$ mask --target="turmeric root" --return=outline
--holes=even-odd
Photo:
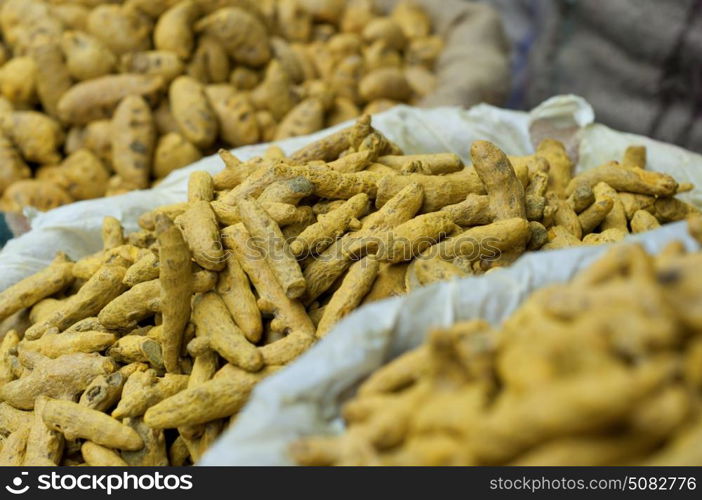
[[[159,378],[153,370],[148,370],[141,372],[136,372],[127,379],[120,399],[116,407],[111,414],[113,418],[120,419],[127,417],[137,417],[143,415],[148,408],[186,388],[188,381],[188,376],[175,374],[167,374],[163,377]]]
[[[252,372],[258,371],[264,365],[261,355],[253,344],[249,343],[243,333],[234,323],[222,299],[214,291],[198,297],[195,301],[193,311],[193,321],[196,327],[197,336],[204,336],[208,338],[213,349],[231,364]]]
[[[58,103],[58,111],[60,119],[64,122],[77,125],[82,125],[97,120],[110,118],[117,105],[126,97],[131,95],[143,97],[147,102],[152,102],[161,90],[164,81],[159,77],[134,74],[122,74],[120,75],[110,75],[79,83],[72,87],[63,95]]]
[[[152,159],[155,146],[155,128],[152,115],[145,100],[137,96],[128,96],[119,103],[112,119],[113,134],[112,141],[112,163],[116,172],[126,185],[138,189],[147,187],[152,165]]]
[[[240,199],[237,204],[242,221],[251,235],[259,245],[265,245],[265,259],[288,298],[294,299],[302,295],[305,289],[305,280],[298,264],[290,255],[283,236],[280,230],[258,203],[252,200]]]
[[[631,220],[631,227],[632,233],[636,234],[639,233],[655,229],[661,226],[658,221],[653,215],[648,212],[644,210],[640,210],[635,212]]]
[[[0,466],[21,466],[24,464],[25,452],[30,428],[29,424],[26,424],[14,431],[12,431],[4,441],[2,449],[0,451]]]
[[[677,183],[670,175],[639,169],[624,169],[615,162],[611,162],[588,170],[582,173],[570,182],[566,188],[566,194],[572,193],[581,182],[593,186],[603,181],[618,191],[657,196],[673,196],[677,189]]]
[[[230,416],[238,411],[245,403],[254,385],[273,371],[269,368],[254,374],[231,367],[226,374],[191,388],[182,391],[149,408],[144,417],[145,423],[154,428],[170,428],[187,425],[195,425]]]
[[[243,225],[235,225],[225,229],[223,233],[225,245],[233,251],[234,255],[256,290],[260,298],[258,303],[260,311],[274,314],[278,321],[292,332],[300,332],[311,338],[314,333],[315,329],[305,311],[304,307],[299,301],[290,299],[281,286],[271,268],[256,249],[248,247],[246,243],[249,237]]]
[[[369,291],[377,275],[380,264],[378,260],[373,257],[366,257],[352,265],[339,288],[334,294],[325,309],[317,328],[317,336],[322,337],[329,331],[331,327],[351,311],[359,305],[363,298]]]
[[[210,205],[206,200],[191,202],[189,207],[181,216],[176,219],[176,223],[180,226],[184,237],[193,255],[193,259],[201,266],[206,269],[218,271],[224,267],[224,255],[215,215]]]
[[[178,358],[181,348],[183,332],[190,316],[190,302],[192,294],[192,274],[190,268],[191,256],[187,245],[179,229],[165,215],[157,216],[156,225],[159,247],[159,260],[160,264],[159,279],[161,291],[160,297],[163,333],[161,344],[164,366],[168,372],[176,372],[178,368]]]
[[[65,255],[59,254],[47,268],[19,282],[0,293],[0,319],[4,319],[20,310],[34,305],[43,299],[63,290],[73,282],[73,277],[72,273],[73,263],[69,261]]]
[[[219,41],[231,57],[238,62],[247,66],[257,67],[268,61],[271,55],[265,28],[256,17],[245,10],[235,7],[225,7],[196,22],[196,31],[207,33]]]
[[[39,396],[36,401],[34,415],[34,419],[29,429],[23,466],[54,466],[59,464],[60,457],[63,452],[65,441],[63,436],[55,430],[48,427],[43,419],[43,413],[50,399],[44,396]]]
[[[91,409],[69,401],[53,400],[49,399],[40,414],[48,427],[60,432],[68,439],[83,438],[105,447],[129,450],[138,450],[144,446],[143,440],[134,430],[101,412]]]
[[[255,343],[260,340],[262,332],[262,324],[261,315],[256,303],[256,298],[252,292],[249,280],[236,258],[230,257],[227,261],[227,267],[220,275],[216,289],[230,313],[236,324],[242,331],[244,335],[250,342]]]
[[[90,466],[98,466],[102,467],[109,466],[122,467],[127,466],[127,463],[116,453],[110,449],[100,445],[96,444],[91,441],[85,441],[81,447],[81,454],[86,463]]]
[[[97,331],[65,332],[60,334],[49,331],[37,340],[29,341],[23,344],[23,348],[27,349],[34,350],[50,358],[55,358],[63,355],[81,352],[85,353],[98,352],[102,351],[114,343],[116,339],[115,335],[108,333]]]
[[[28,375],[8,383],[0,388],[0,397],[17,409],[33,409],[36,396],[43,395],[60,399],[73,399],[85,389],[96,376],[109,374],[117,368],[114,361],[96,354],[89,354],[81,353],[62,355],[54,359],[49,359],[38,353],[33,353],[31,357],[32,362],[32,372]],[[31,359],[27,356],[31,353],[20,354],[20,361],[24,363]]]
[[[307,227],[290,245],[291,252],[297,257],[305,253],[311,253],[315,254],[321,252],[349,228],[355,220],[358,224],[358,219],[367,211],[368,203],[368,196],[362,193],[351,198],[340,207],[324,215],[319,216],[318,222]]]
[[[387,241],[378,251],[379,260],[394,263],[410,260],[458,229],[446,212],[435,212],[418,216],[394,228],[388,235]]]
[[[568,155],[563,144],[558,141],[551,139],[545,139],[538,145],[536,155],[547,160],[550,166],[549,175],[549,189],[557,194],[561,196],[566,192],[573,175],[573,164]]]
[[[95,315],[107,304],[124,290],[123,279],[126,271],[124,267],[105,265],[98,270],[81,288],[76,295],[72,296],[63,306],[41,323],[35,324],[24,333],[27,339],[38,339],[51,328],[57,328],[60,332],[79,320]]]
[[[121,396],[123,387],[128,377],[128,375],[121,370],[107,375],[99,375],[92,380],[80,397],[79,404],[98,411],[105,411],[111,407],[118,401]]]

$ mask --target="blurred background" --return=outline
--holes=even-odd
[[[702,0],[484,0],[499,11],[511,49],[511,66],[512,86],[505,106],[520,109],[529,109],[553,95],[567,93],[580,94],[593,105],[598,121],[620,130],[649,136],[702,153]]]

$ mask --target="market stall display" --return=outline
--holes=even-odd
[[[411,277],[431,276],[429,282],[480,273],[509,264],[528,249],[582,245],[580,238],[601,226],[607,231],[637,231],[689,217],[698,210],[674,197],[681,187],[670,175],[645,170],[642,148],[629,148],[622,164],[610,163],[572,177],[573,166],[558,140],[542,141],[534,156],[509,158],[490,141],[475,141],[470,149],[474,166],[466,167],[458,156],[447,153],[406,155],[364,116],[351,126],[309,144],[287,156],[276,145],[269,148],[263,156],[244,161],[222,150],[226,168],[214,176],[200,170],[189,177],[187,201],[161,207],[140,216],[141,230],[125,235],[118,220],[107,217],[102,226],[103,250],[73,262],[61,253],[49,267],[0,292],[1,319],[28,314],[29,327],[8,330],[1,345],[4,380],[0,393],[14,450],[3,463],[21,464],[168,465],[198,460],[242,407],[255,385],[300,355],[363,301],[372,301],[404,292]],[[621,193],[645,200],[628,217]],[[622,204],[616,227],[605,227],[617,201]],[[422,269],[408,274],[410,261]]]
[[[485,37],[485,44],[497,47],[484,52],[503,65],[486,64],[482,79],[470,85],[471,95],[442,75],[458,63],[482,62],[472,54],[458,54],[449,45],[461,45],[470,39],[473,29],[500,32],[499,22],[490,8],[469,6],[453,0],[447,10],[452,18],[407,0],[376,6],[372,0],[342,1],[277,0],[224,2],[203,0],[143,1],[77,3],[49,0],[7,0],[0,9],[0,27],[4,41],[0,71],[0,147],[3,163],[0,179],[0,210],[16,213],[29,206],[45,210],[76,201],[112,195],[149,187],[172,172],[216,151],[219,146],[234,147],[308,134],[366,113],[375,113],[402,102],[420,104],[427,98],[465,106],[484,99],[495,102],[507,82],[505,48]],[[452,60],[440,63],[444,47]]]

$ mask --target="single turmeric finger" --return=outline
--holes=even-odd
[[[651,214],[644,210],[640,210],[634,213],[630,223],[631,227],[632,233],[636,234],[644,232],[658,228],[660,225],[659,221]]]
[[[236,7],[226,7],[216,10],[211,14],[199,20],[196,24],[196,31],[205,33],[217,39],[232,58],[243,65],[256,67],[260,66],[269,60],[271,56],[266,29],[263,23],[249,11]]]
[[[154,370],[133,373],[127,380],[122,391],[122,395],[116,407],[110,415],[116,419],[122,419],[126,417],[137,417],[142,415],[152,406],[186,388],[189,377],[184,375],[168,373],[162,377],[157,377]]]
[[[64,93],[58,103],[58,113],[62,121],[72,124],[81,125],[97,120],[110,118],[114,110],[122,99],[130,95],[143,96],[146,100],[151,102],[160,92],[164,82],[161,77],[135,74],[120,74],[118,75],[108,75],[76,84]]]
[[[421,185],[424,190],[424,198],[421,211],[426,213],[436,211],[448,205],[459,203],[464,200],[470,193],[485,194],[485,187],[473,168],[466,168],[460,171],[440,176],[417,174],[385,176],[378,181],[377,186],[376,207],[380,208],[390,199],[407,185],[414,183]]]
[[[626,148],[622,161],[622,166],[625,168],[638,168],[645,169],[647,161],[647,150],[645,146],[641,145],[631,145]]]
[[[102,231],[103,248],[107,250],[112,249],[125,244],[125,241],[122,227],[120,221],[113,217],[107,216],[103,218]]]
[[[11,432],[4,441],[2,448],[0,451],[0,466],[7,467],[16,466],[14,467],[22,466],[24,462],[25,452],[30,428],[30,424],[26,424]]]
[[[549,173],[549,190],[554,192],[562,197],[573,176],[573,164],[568,155],[563,144],[559,141],[552,139],[545,139],[537,145],[536,156],[541,157],[547,160],[550,166]]]
[[[364,297],[370,290],[377,276],[380,264],[378,260],[371,256],[362,259],[351,266],[340,287],[334,294],[325,309],[317,328],[317,337],[323,337],[333,326],[336,323],[353,310],[358,307]]]
[[[149,251],[135,262],[127,270],[123,282],[127,286],[132,287],[137,284],[155,279],[159,277],[160,269],[160,263],[158,255],[154,252]]]
[[[371,164],[374,154],[372,151],[359,151],[343,156],[338,159],[328,163],[328,167],[333,170],[342,173],[350,173],[362,171]]]
[[[193,259],[202,267],[214,271],[220,271],[224,266],[225,259],[216,218],[209,202],[202,200],[190,203],[189,207],[181,216],[176,219],[176,223],[179,225],[193,255]]]
[[[583,238],[582,243],[588,245],[594,245],[610,243],[614,243],[623,240],[629,234],[617,228],[611,228],[598,233],[590,233]],[[569,246],[578,246],[575,242]]]
[[[306,220],[307,213],[303,207],[297,207],[291,204],[276,202],[259,202],[267,214],[281,227],[287,225],[299,223]],[[211,206],[219,223],[224,226],[234,225],[241,221],[238,208],[219,201],[212,201]]]
[[[256,372],[263,366],[263,360],[256,347],[247,340],[243,333],[234,323],[222,299],[213,291],[195,298],[192,320],[196,327],[197,336],[204,336],[209,338],[212,348],[230,363],[247,371]]]
[[[610,186],[604,183],[598,183],[593,189],[595,197],[599,199],[606,198],[612,199],[613,203],[612,208],[602,222],[601,229],[604,230],[615,228],[623,231],[628,232],[627,218],[624,206],[618,193]]]
[[[183,391],[153,406],[147,410],[144,419],[147,425],[156,428],[174,428],[180,426],[195,425],[230,416],[236,413],[245,403],[254,385],[270,372],[267,370],[254,374],[241,370],[233,369],[227,376],[219,377]]]
[[[289,245],[294,256],[299,257],[305,253],[315,254],[321,252],[330,245],[340,236],[347,231],[352,221],[361,217],[368,209],[368,196],[362,193],[351,198],[338,208],[318,217],[318,222],[309,226]]]
[[[62,433],[68,439],[83,438],[105,447],[129,450],[137,450],[145,446],[142,438],[132,429],[104,413],[84,407],[74,402],[49,399],[41,412],[41,416],[48,427]]]
[[[490,200],[490,207],[498,220],[519,217],[526,218],[525,199],[524,188],[518,179],[512,166],[504,153],[493,144],[487,141],[475,141],[471,147],[471,155],[476,173],[484,185]]]
[[[90,441],[85,441],[81,447],[81,453],[84,460],[89,466],[100,467],[110,466],[119,467],[124,467],[128,465],[115,451]]]
[[[248,199],[239,199],[237,205],[241,218],[247,230],[256,241],[258,245],[265,245],[265,259],[288,298],[293,299],[301,296],[304,292],[306,284],[299,265],[290,253],[280,229],[256,201]]]
[[[525,192],[525,202],[526,218],[531,221],[538,221],[542,219],[546,203],[545,197],[549,178],[547,173],[538,171],[532,176]]]
[[[128,335],[121,338],[111,346],[108,351],[108,355],[118,361],[125,363],[146,362],[159,369],[164,367],[161,343],[143,335]]]
[[[139,283],[120,295],[116,297],[102,308],[98,315],[98,318],[101,324],[108,328],[118,330],[129,330],[134,328],[138,322],[152,315],[160,309],[160,298],[161,286],[159,280],[154,279]]]
[[[575,190],[570,194],[567,200],[571,208],[578,214],[582,212],[587,208],[594,203],[596,198],[593,187],[588,184],[579,184]],[[598,185],[606,186],[606,183],[599,183]],[[611,190],[615,193],[617,191]]]
[[[258,202],[264,204],[267,202],[276,202],[296,205],[304,198],[312,194],[314,190],[314,186],[306,177],[294,177],[289,179],[277,181],[270,184],[257,198]]]
[[[188,179],[188,201],[192,202],[204,200],[210,202],[214,199],[214,184],[212,176],[207,171],[198,171],[191,173]]]
[[[139,96],[131,95],[123,99],[117,107],[112,118],[112,164],[115,171],[126,185],[133,189],[140,189],[148,187],[152,166],[152,160],[156,138],[156,131],[150,108],[146,101]]]
[[[341,153],[353,145],[352,143],[357,140],[359,144],[372,130],[371,123],[371,119],[369,115],[364,115],[357,120],[355,124],[339,131],[328,135],[294,152],[289,158],[296,163],[303,164],[313,160],[331,161],[337,159]]]
[[[114,334],[98,331],[65,332],[60,334],[49,331],[40,338],[36,340],[25,341],[22,345],[23,349],[34,350],[50,358],[55,358],[67,354],[82,352],[87,353],[103,351],[116,341],[116,337]]]
[[[189,60],[194,46],[194,41],[193,24],[197,19],[200,13],[199,4],[192,0],[187,0],[182,2],[176,3],[162,14],[159,18],[154,28],[153,38],[155,47],[159,50],[168,51],[175,53],[183,60]]]
[[[0,344],[0,384],[3,384],[12,380],[15,378],[12,368],[11,355],[15,352],[21,339],[19,335],[15,329],[10,329],[4,336]]]
[[[227,261],[227,267],[219,276],[216,291],[224,302],[236,324],[250,342],[255,343],[259,341],[262,333],[262,325],[261,314],[256,303],[256,298],[252,292],[249,280],[241,266],[236,258],[230,257]]]
[[[503,252],[516,249],[523,250],[530,235],[529,224],[526,219],[518,218],[500,220],[484,226],[477,226],[469,229],[438,244],[437,248],[427,250],[444,259],[452,259],[460,256],[472,262],[487,257],[496,258]]]
[[[553,192],[549,192],[547,195],[547,204],[555,209],[554,218],[554,223],[559,226],[569,231],[575,238],[580,239],[582,238],[582,227],[578,218],[578,216],[568,203],[567,201],[560,198]]]
[[[64,305],[55,312],[45,321],[34,325],[25,332],[25,337],[30,340],[38,338],[51,328],[57,328],[60,332],[79,320],[95,315],[112,300],[121,294],[124,289],[122,282],[126,269],[120,266],[104,265],[83,285],[77,293],[69,298]]]
[[[98,411],[106,411],[116,403],[121,397],[123,387],[128,376],[121,371],[117,371],[108,375],[99,375],[92,380],[80,397],[79,404]]]
[[[165,435],[163,429],[155,429],[149,426],[144,422],[142,417],[131,417],[124,419],[124,424],[135,431],[140,437],[145,445],[137,450],[121,450],[121,456],[129,466],[146,467],[162,467],[168,465],[168,460]]]
[[[352,251],[351,247],[355,242],[346,236],[336,243],[330,246],[315,259],[306,266],[303,274],[307,283],[307,287],[305,293],[301,299],[305,304],[309,304],[332,286],[336,279],[342,275],[352,263],[352,257],[345,250]],[[372,250],[376,251],[380,241],[376,238],[368,237],[358,241],[355,251],[359,253],[365,249],[367,245],[374,245]]]
[[[23,466],[54,466],[59,464],[63,452],[65,437],[55,429],[51,429],[46,423],[43,418],[43,413],[50,399],[44,396],[37,397],[34,412],[34,418],[29,430]]]
[[[41,271],[18,282],[0,293],[0,321],[20,310],[34,305],[41,300],[62,290],[73,282],[72,270],[74,265],[65,255],[59,254],[50,265]]]
[[[181,134],[193,144],[200,148],[206,148],[212,145],[216,139],[217,133],[217,118],[207,100],[203,84],[189,76],[181,75],[172,82],[169,91],[169,98],[173,115]]]
[[[582,229],[582,235],[587,235],[601,224],[612,209],[614,204],[613,200],[609,198],[604,198],[594,203],[588,208],[578,215],[578,219]]]
[[[463,169],[464,165],[459,156],[453,153],[435,153],[431,154],[399,155],[388,155],[379,157],[376,162],[398,170],[402,168],[409,162],[417,162],[419,166],[417,173],[428,175],[441,175],[456,172]]]
[[[490,198],[485,195],[478,195],[470,193],[463,202],[445,206],[440,211],[448,213],[454,223],[460,226],[465,227],[487,224],[495,220],[495,216],[490,205]]]
[[[260,134],[259,125],[256,119],[254,106],[247,94],[237,92],[233,87],[227,84],[208,85],[205,90],[206,95],[214,112],[217,117],[220,131],[219,135],[226,144],[232,147],[239,147],[260,142]]]
[[[676,198],[658,198],[655,200],[653,213],[660,222],[674,222],[683,220],[689,217],[702,214],[702,213],[697,207]]]
[[[6,402],[0,402],[0,431],[4,436],[12,433],[24,426],[27,426],[31,424],[33,416],[31,412],[19,410],[15,408]]]
[[[113,360],[96,354],[77,353],[64,355],[54,359],[50,359],[36,352],[28,351],[20,354],[21,362],[25,364],[30,361],[30,355],[33,363],[29,374],[0,387],[0,399],[7,402],[17,409],[32,409],[36,398],[41,395],[57,398],[75,399],[86,389],[96,376],[109,374],[115,371],[117,367]]]
[[[193,289],[193,276],[190,268],[191,254],[181,232],[167,216],[158,216],[156,223],[156,228],[159,246],[159,258],[160,264],[159,281],[161,290],[160,297],[163,333],[161,343],[164,366],[168,372],[178,372],[178,361],[184,330],[189,320],[191,311],[190,306]]]
[[[672,177],[667,174],[639,169],[630,169],[622,168],[617,162],[610,162],[585,171],[574,178],[568,185],[565,191],[567,195],[573,192],[579,184],[584,183],[594,186],[600,182],[605,182],[617,191],[657,196],[671,196],[675,194],[678,184]]]
[[[418,216],[394,228],[387,236],[387,241],[382,242],[377,255],[379,260],[394,263],[410,260],[430,247],[436,244],[458,229],[448,213],[439,211]]]

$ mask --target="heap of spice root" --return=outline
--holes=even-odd
[[[417,104],[436,87],[435,62],[443,51],[444,41],[434,33],[431,17],[413,1],[400,1],[384,13],[370,0],[2,0],[0,10],[0,210],[16,212],[29,205],[45,211],[67,203],[147,188],[173,171],[216,151],[220,147],[235,147],[308,134],[368,113],[377,113],[400,103]]]
[[[618,245],[567,284],[554,285],[534,293],[501,327],[494,329],[481,319],[430,332],[425,343],[374,372],[360,387],[356,396],[342,408],[347,430],[337,437],[309,437],[296,442],[290,450],[297,463],[308,465],[429,465],[603,466],[607,465],[702,466],[702,295],[702,251],[686,254],[683,246],[674,241],[657,256],[648,255],[640,246]],[[702,219],[695,220],[697,236],[702,242]]]
[[[0,435],[8,436],[0,463],[22,464],[159,465],[195,462],[240,411],[255,384],[297,357],[360,304],[407,292],[411,287],[487,271],[510,263],[527,250],[608,241],[685,216],[695,210],[672,196],[681,189],[671,177],[635,166],[608,164],[571,179],[572,165],[558,141],[544,141],[532,157],[510,159],[490,142],[478,141],[471,146],[472,166],[465,166],[455,153],[405,155],[365,118],[287,156],[273,145],[263,157],[242,161],[224,150],[220,153],[227,167],[213,177],[205,172],[194,172],[189,181],[187,201],[159,208],[140,217],[140,230],[126,236],[118,220],[108,217],[103,224],[103,250],[74,262],[60,253],[49,267],[0,293],[0,316],[6,332],[0,350]]]

